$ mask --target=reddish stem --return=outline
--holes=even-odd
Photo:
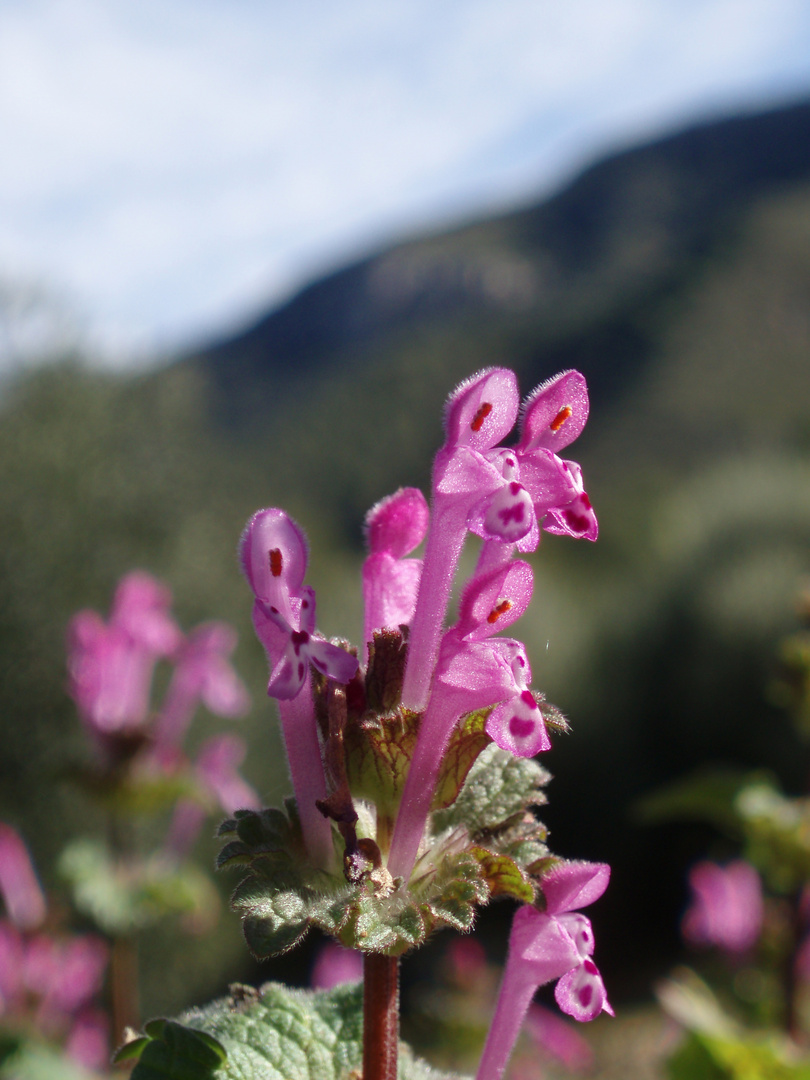
[[[397,1061],[399,1034],[399,963],[398,958],[375,954],[365,954],[364,962],[363,1080],[397,1080]]]

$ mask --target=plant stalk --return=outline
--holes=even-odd
[[[397,1080],[397,1064],[399,1033],[399,958],[367,953],[364,957],[363,1043],[363,1080]]]
[[[113,1022],[113,1039],[115,1045],[120,1045],[124,1040],[126,1028],[130,1028],[137,1032],[140,1028],[137,949],[134,939],[130,936],[118,935],[113,938],[110,970]]]

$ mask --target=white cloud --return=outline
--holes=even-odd
[[[802,83],[810,36],[802,0],[453,0],[342,0],[275,0],[173,0],[0,0],[0,274],[41,278],[73,293],[86,310],[95,340],[114,348],[161,346],[209,331],[280,294],[306,273],[414,224],[529,192],[606,145],[709,108],[810,85],[810,67]]]

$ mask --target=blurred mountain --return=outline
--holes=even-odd
[[[578,367],[588,377],[595,417],[584,445],[599,443],[600,457],[611,447],[605,475],[623,462],[630,437],[638,452],[672,465],[727,445],[766,444],[805,436],[810,390],[807,374],[809,300],[810,102],[785,108],[703,125],[596,163],[555,196],[534,206],[393,247],[320,280],[243,332],[184,361],[211,379],[216,411],[234,430],[256,434],[272,430],[280,467],[294,460],[302,480],[355,530],[357,518],[380,491],[402,482],[403,470],[420,481],[439,433],[437,407],[452,382],[489,363],[513,365],[526,388],[565,367]],[[649,381],[652,398],[640,402],[638,384]],[[322,484],[322,462],[328,458],[330,484]],[[623,418],[632,400],[632,422]]]

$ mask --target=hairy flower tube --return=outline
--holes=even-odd
[[[593,1020],[602,1010],[612,1015],[601,976],[591,958],[594,950],[594,939],[590,921],[576,909],[590,904],[601,896],[608,884],[610,869],[606,864],[573,862],[560,864],[543,877],[542,886],[546,906],[544,911],[526,904],[518,910],[513,921],[506,964],[495,1012],[475,1080],[498,1080],[502,1076],[535,992],[539,986],[558,980],[554,996],[561,1009],[579,1021]]]
[[[316,803],[327,798],[326,781],[318,736],[312,692],[310,666],[338,683],[348,683],[358,669],[358,659],[315,634],[315,592],[303,584],[308,558],[307,542],[300,527],[282,510],[271,508],[255,513],[244,530],[240,544],[240,563],[255,596],[253,619],[256,632],[265,649],[271,672],[267,692],[278,700],[283,739],[306,846],[313,860],[326,866],[331,860],[333,848],[330,823],[319,812]]]

